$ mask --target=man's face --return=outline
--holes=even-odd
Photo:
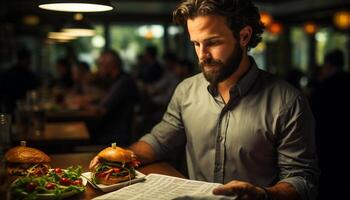
[[[209,16],[200,16],[187,20],[187,25],[191,40],[194,44],[196,53],[199,60],[199,65],[206,79],[212,84],[217,84],[225,80],[236,71],[240,63],[242,56],[242,50],[238,42],[234,37],[232,32],[226,24],[226,20],[223,16],[211,15]]]

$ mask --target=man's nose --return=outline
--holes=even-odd
[[[210,58],[210,53],[207,48],[206,48],[202,46],[203,47],[200,47],[199,55],[197,56],[199,56],[199,60],[201,61],[206,60],[209,58]]]

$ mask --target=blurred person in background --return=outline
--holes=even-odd
[[[88,93],[89,91],[88,87],[91,85],[92,80],[92,76],[90,72],[90,67],[88,63],[84,62],[78,62],[72,66],[72,76],[73,84],[72,88],[71,93],[76,94],[80,94],[80,95]]]
[[[7,112],[13,114],[14,110],[16,106],[16,101],[20,99],[24,99],[28,91],[37,89],[41,86],[41,81],[39,77],[31,69],[31,52],[26,48],[22,48],[17,51],[16,56],[16,63],[12,67],[0,74],[0,83],[1,103],[3,108],[1,112]]]
[[[193,75],[193,64],[190,60],[186,59],[181,59],[175,67],[174,72],[178,79],[181,81]]]
[[[84,62],[79,62],[74,65],[73,64],[72,70],[73,88],[73,92],[77,94],[82,94],[86,93],[86,91],[85,87],[88,86],[90,77],[90,67],[88,63]]]
[[[170,73],[174,73],[175,69],[179,62],[179,60],[175,53],[171,52],[167,52],[163,54],[162,59],[165,70],[166,70]]]
[[[320,199],[343,199],[344,196],[348,195],[348,191],[350,187],[349,180],[350,176],[347,172],[350,167],[349,162],[344,162],[344,153],[349,152],[348,135],[350,132],[349,124],[350,102],[350,78],[348,73],[344,71],[344,64],[345,60],[343,52],[337,49],[327,53],[324,58],[324,64],[320,71],[318,82],[314,88],[311,98],[311,104],[316,120],[316,136],[318,147],[319,160],[321,169],[320,186]]]
[[[304,76],[303,72],[297,69],[292,69],[288,71],[285,77],[285,80],[296,88],[300,90],[302,90],[303,89],[301,84],[301,80]]]
[[[125,73],[122,67],[123,63],[118,53],[113,50],[104,50],[98,59],[98,63],[99,75],[106,80],[106,82],[111,83],[106,92],[101,98],[101,99],[97,104],[91,101],[91,99],[82,96],[83,100],[80,101],[80,108],[92,110],[101,117],[94,128],[92,135],[92,141],[98,144],[108,144],[113,141],[117,141],[118,145],[123,146],[130,144],[132,138],[131,133],[134,115],[134,109],[138,101],[138,91],[136,83],[131,77],[131,76]]]
[[[162,61],[163,65],[159,62],[157,58],[157,54],[158,50],[155,46],[147,46],[143,55],[143,63],[139,64],[138,81],[138,86],[141,92],[140,108],[137,114],[143,118],[139,120],[138,129],[141,132],[148,132],[156,123],[160,121],[166,109],[166,107],[170,100],[178,81],[174,73],[173,69],[177,62],[177,59],[175,55],[171,53],[164,54]]]
[[[139,79],[145,84],[151,84],[159,80],[162,76],[164,71],[163,68],[159,62],[157,58],[158,51],[156,46],[150,45],[148,46],[147,46],[143,54],[142,61],[143,63],[139,66],[138,71],[138,79]]]
[[[202,72],[185,80],[178,85],[161,122],[152,129],[151,133],[146,135],[130,147],[144,164],[167,158],[178,148],[185,148],[189,178],[197,180],[222,183],[222,187],[214,189],[213,194],[235,196],[239,199],[256,200],[266,199],[287,200],[316,199],[319,173],[317,162],[314,133],[315,122],[307,100],[303,94],[289,84],[273,75],[259,69],[252,57],[248,56],[249,49],[253,48],[260,42],[263,31],[263,27],[257,7],[249,0],[185,0],[179,4],[173,14],[175,22],[187,25],[189,34],[199,60],[199,65]],[[96,162],[95,158],[91,163],[92,167]]]
[[[73,85],[72,72],[71,74],[72,69],[72,65],[70,61],[66,58],[61,58],[57,59],[55,67],[56,71],[56,78],[54,82],[54,87],[58,87],[65,90],[68,89],[70,89]]]
[[[72,75],[73,84],[67,93],[65,97],[65,107],[72,109],[80,109],[85,106],[92,103],[97,103],[100,99],[103,92],[93,83],[93,76],[90,71],[90,67],[88,63],[79,61],[72,65],[71,73]]]
[[[54,99],[55,104],[60,107],[65,106],[65,99],[66,95],[72,87],[74,83],[73,82],[71,71],[72,71],[72,67],[70,62],[67,58],[63,57],[56,59],[55,68],[56,72],[51,84],[50,83],[52,90],[51,88],[52,95]]]

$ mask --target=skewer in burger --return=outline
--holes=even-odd
[[[5,154],[5,162],[7,170],[9,175],[22,176],[30,175],[39,176],[44,175],[48,173],[50,167],[49,163],[51,162],[50,157],[43,152],[39,150],[34,148],[26,147],[26,142],[21,140],[21,146],[14,147],[8,150]]]
[[[136,155],[132,151],[117,147],[114,142],[111,147],[108,147],[103,150],[94,158],[99,160],[96,165],[92,166],[91,170],[93,175],[92,174],[92,179],[95,183],[99,184],[110,185],[134,179],[136,175],[135,172],[135,168],[141,163],[136,159]]]

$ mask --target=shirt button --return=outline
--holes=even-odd
[[[217,141],[220,142],[224,139],[223,138],[222,136],[218,136]]]

